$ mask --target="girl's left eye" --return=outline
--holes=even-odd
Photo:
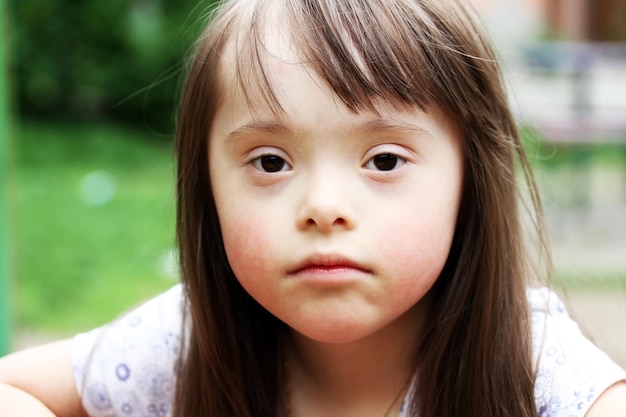
[[[369,160],[365,163],[364,168],[368,169],[372,169],[380,171],[390,171],[395,169],[405,164],[406,160],[398,155],[390,153],[382,153],[376,155]]]
[[[261,171],[268,173],[272,173],[291,170],[291,166],[282,158],[276,155],[269,154],[267,155],[263,155],[259,157],[254,159],[251,163],[253,167]]]

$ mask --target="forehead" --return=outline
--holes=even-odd
[[[324,81],[308,66],[299,58],[288,37],[278,31],[274,31],[265,38],[262,50],[257,54],[259,70],[255,71],[248,66],[241,70],[236,70],[241,58],[237,54],[234,41],[228,46],[220,64],[221,91],[213,128],[220,130],[219,134],[224,135],[226,131],[253,124],[257,126],[296,125],[304,116],[317,117],[320,121],[329,119],[332,115],[347,112],[347,108]]]
[[[275,36],[268,44],[264,61],[268,82],[281,109],[276,110],[251,93],[247,84],[243,83],[224,66],[222,71],[226,80],[210,135],[213,140],[225,140],[236,138],[278,136],[293,138],[310,138],[322,136],[340,137],[344,134],[354,135],[359,133],[365,136],[386,133],[393,137],[404,132],[421,132],[420,136],[459,138],[453,117],[436,105],[429,106],[425,112],[416,106],[396,106],[379,100],[375,102],[375,111],[365,109],[353,111],[347,107],[324,81],[297,57],[288,40],[281,36]]]
[[[258,1],[240,1],[217,36],[224,40],[219,50],[212,50],[212,59],[219,70],[207,75],[217,80],[217,91],[213,98],[218,106],[228,98],[241,98],[253,112],[271,112],[277,115],[284,111],[285,84],[283,80],[284,72],[298,65],[307,76],[329,89],[337,101],[356,113],[366,110],[377,112],[381,106],[405,110],[418,108],[424,112],[433,105],[448,108],[458,115],[455,104],[450,98],[459,97],[461,93],[454,91],[460,84],[451,65],[447,65],[445,56],[454,54],[454,62],[458,61],[455,51],[435,45],[440,40],[435,33],[428,35],[421,32],[433,29],[424,16],[419,17],[412,11],[401,12],[417,19],[409,24],[405,19],[390,27],[389,20],[394,13],[398,13],[398,2],[389,2],[389,10],[383,10],[386,5],[377,0],[368,12],[377,11],[381,15],[378,23],[351,14],[342,9],[348,1],[319,2],[320,11],[307,3],[274,0]],[[437,50],[438,63],[432,61],[432,48]],[[355,32],[367,23],[371,30]],[[424,43],[424,36],[432,41]]]
[[[285,74],[296,67],[312,77],[317,78],[310,66],[305,65],[305,60],[298,51],[293,41],[293,29],[281,9],[265,7],[260,11],[247,18],[241,16],[233,22],[233,27],[218,61],[219,99],[222,103],[226,101],[244,103],[254,112],[264,112],[269,111],[279,113],[283,111],[282,99]]]
[[[331,82],[300,53],[292,38],[291,27],[282,20],[278,19],[268,22],[266,30],[256,44],[255,48],[250,47],[250,38],[233,38],[228,41],[220,58],[218,67],[219,89],[217,107],[222,117],[227,106],[230,118],[237,114],[250,114],[252,118],[263,118],[269,116],[280,118],[286,118],[295,101],[311,101],[322,96],[336,111],[346,111],[354,113],[371,113],[379,116],[399,111],[410,112],[437,107],[434,102],[422,107],[396,99],[386,100],[373,94],[369,103],[354,107],[347,105],[343,97],[339,97]],[[307,94],[299,96],[293,93],[306,85],[311,86],[315,87],[307,90]],[[354,55],[355,65],[362,67],[362,57]]]

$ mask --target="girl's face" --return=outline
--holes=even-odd
[[[229,263],[242,286],[266,309],[299,333],[311,339],[332,343],[354,342],[375,334],[396,323],[410,311],[415,311],[441,272],[448,255],[455,227],[461,191],[463,160],[459,133],[450,118],[434,107],[430,112],[392,110],[380,105],[379,114],[364,112],[356,114],[348,110],[327,87],[304,66],[294,63],[292,54],[274,50],[268,68],[285,112],[251,111],[236,82],[227,82],[210,134],[209,151],[210,177]]]

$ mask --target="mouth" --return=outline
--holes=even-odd
[[[306,259],[288,272],[288,275],[295,276],[326,276],[324,277],[362,274],[369,274],[373,273],[370,269],[346,257],[339,255],[315,255]]]

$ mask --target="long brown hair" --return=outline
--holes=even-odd
[[[533,392],[534,381],[528,311],[525,290],[530,272],[522,237],[516,169],[519,165],[529,188],[538,234],[542,235],[542,214],[532,176],[507,100],[497,61],[472,11],[455,0],[235,0],[223,2],[197,44],[190,61],[179,112],[177,136],[178,180],[178,237],[182,275],[189,307],[187,346],[182,351],[173,416],[276,416],[280,400],[281,323],[252,299],[239,284],[226,259],[208,173],[207,141],[227,70],[241,86],[252,106],[267,106],[278,113],[281,109],[265,69],[263,41],[268,14],[279,9],[303,62],[332,89],[351,111],[376,110],[376,103],[427,110],[431,106],[443,107],[456,121],[462,132],[465,162],[463,195],[454,240],[445,268],[432,290],[434,302],[417,359],[419,379],[410,413],[423,416],[504,416],[529,417],[536,414]],[[223,63],[226,48],[234,50],[228,61]]]

